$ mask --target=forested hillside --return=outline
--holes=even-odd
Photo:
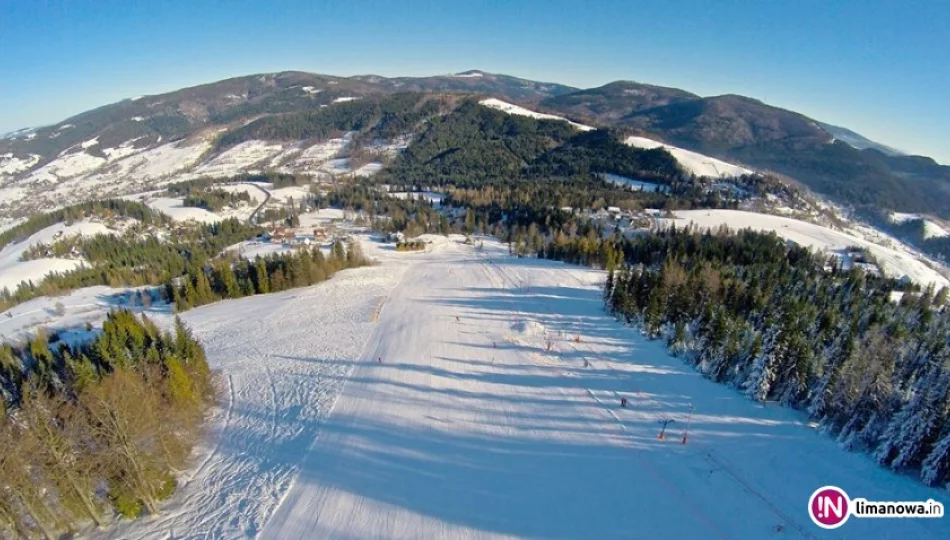
[[[217,141],[217,149],[224,149],[249,140],[294,141],[314,139],[321,140],[339,136],[349,131],[368,132],[364,136],[371,140],[375,138],[389,139],[412,133],[420,121],[447,111],[452,99],[412,92],[380,97],[373,97],[336,104],[331,107],[314,107],[304,111],[265,117],[228,132]]]
[[[565,122],[511,115],[479,105],[469,99],[450,114],[432,120],[427,128],[383,174],[381,181],[398,185],[453,185],[461,187],[476,187],[483,184],[521,179],[535,179],[542,183],[558,177],[581,177],[596,172],[609,172],[671,184],[685,177],[670,154],[662,150],[643,150],[623,145],[608,131],[579,132]]]

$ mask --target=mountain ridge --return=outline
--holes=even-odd
[[[308,115],[340,102],[410,92],[490,96],[600,128],[620,129],[632,135],[645,136],[690,150],[788,176],[839,202],[950,216],[950,169],[924,157],[891,155],[885,146],[855,134],[859,148],[840,137],[841,129],[750,97],[733,94],[703,97],[685,90],[630,81],[616,81],[594,88],[584,89],[475,70],[425,77],[384,77],[372,74],[343,77],[299,71],[283,71],[234,77],[164,93],[130,98],[91,109],[49,126],[17,130],[0,141],[0,187],[26,175],[61,157],[75,155],[77,161],[111,158],[109,152],[129,154],[194,137],[207,130],[231,131],[257,119],[291,113]]]

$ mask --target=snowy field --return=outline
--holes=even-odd
[[[301,186],[290,186],[282,188],[269,190],[273,201],[286,204],[292,199],[298,204],[306,200],[311,193],[309,185],[303,185]]]
[[[751,170],[691,151],[642,137],[631,136],[624,140],[625,144],[635,147],[648,149],[659,148],[664,148],[689,172],[698,176],[703,176],[715,178],[722,178],[739,176],[754,173]]]
[[[10,153],[0,154],[0,177],[7,175],[12,175],[30,168],[40,161],[41,156],[35,154],[31,154],[25,158],[19,158]]]
[[[6,288],[11,292],[15,291],[21,282],[31,280],[37,284],[46,276],[52,273],[64,273],[75,269],[84,263],[81,259],[43,258],[26,261],[19,260],[30,247],[40,244],[51,244],[60,240],[76,236],[91,237],[101,234],[114,234],[116,231],[99,222],[83,220],[69,225],[58,223],[45,228],[22,241],[6,245],[0,252],[0,290]]]
[[[367,177],[372,176],[381,171],[383,167],[383,163],[372,162],[361,166],[353,171],[353,174],[358,177]]]
[[[886,275],[898,278],[907,276],[912,280],[923,285],[934,283],[938,288],[950,284],[946,278],[921,260],[922,256],[907,249],[896,249],[904,247],[895,240],[894,247],[887,247],[869,241],[863,238],[810,223],[790,218],[735,210],[691,210],[675,212],[676,219],[660,221],[666,224],[672,223],[681,229],[690,223],[695,227],[715,229],[722,225],[726,225],[734,230],[748,228],[768,232],[774,232],[780,236],[804,246],[829,252],[842,250],[850,246],[864,246],[880,262]],[[934,266],[938,263],[930,261]]]
[[[204,176],[216,177],[233,175],[246,170],[256,164],[275,157],[284,150],[284,144],[265,141],[250,140],[241,143],[215,157],[208,162],[198,166],[190,176],[197,178]]]
[[[508,257],[504,246],[487,239],[482,252],[462,244],[461,238],[426,237],[433,242],[424,253],[396,253],[391,246],[365,242],[364,249],[382,264],[344,272],[324,284],[275,294],[222,302],[189,311],[182,316],[203,342],[225,388],[221,406],[214,414],[210,438],[162,514],[98,533],[101,537],[140,538],[758,538],[946,538],[950,533],[948,520],[852,520],[831,535],[811,524],[806,511],[809,494],[829,483],[868,500],[940,500],[948,504],[947,494],[879,468],[865,456],[844,452],[792,410],[753,403],[726,387],[704,379],[662,348],[604,314],[601,296],[603,273],[553,262]],[[664,439],[658,439],[659,420],[674,419]],[[687,444],[681,444],[690,406],[693,412]]]
[[[154,210],[164,213],[176,221],[182,222],[187,221],[194,221],[202,223],[214,223],[222,220],[223,218],[216,214],[202,208],[188,207],[183,206],[183,198],[159,197],[147,199],[146,204]]]
[[[589,131],[594,130],[597,128],[569,121],[563,117],[554,115],[536,112],[495,98],[489,98],[479,102],[481,105],[514,115],[523,116],[544,120],[557,120],[567,122],[580,131]]]
[[[138,288],[112,288],[104,286],[94,286],[79,289],[57,297],[40,297],[18,305],[4,312],[0,318],[0,342],[14,342],[34,334],[39,327],[46,327],[72,331],[80,334],[85,333],[84,325],[88,323],[98,327],[110,310],[121,307],[147,313],[150,317],[169,313],[169,305],[159,305],[143,306],[130,303],[129,294],[136,292]]]
[[[669,186],[632,179],[627,177],[610,173],[597,173],[597,175],[606,181],[622,186],[627,187],[633,191],[640,191],[655,192],[658,190],[661,192],[670,192]]]

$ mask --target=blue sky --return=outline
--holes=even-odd
[[[945,1],[754,1],[515,1],[415,2],[235,0],[228,1],[128,0],[67,1],[0,0],[0,132],[55,122],[88,109],[141,94],[153,94],[238,75],[294,69],[332,74],[427,75],[479,69],[588,88],[621,79],[678,87],[704,95],[739,93],[849,128],[884,143],[950,164],[950,7]]]

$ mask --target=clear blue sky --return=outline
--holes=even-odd
[[[427,2],[309,1],[94,0],[82,1],[0,0],[0,132],[56,122],[84,110],[141,94],[153,94],[238,75],[294,69],[332,74],[427,75],[479,69],[588,88],[621,79],[678,87],[704,95],[739,93],[850,128],[882,143],[950,163],[950,5],[947,1],[709,0],[686,1],[581,0]]]

